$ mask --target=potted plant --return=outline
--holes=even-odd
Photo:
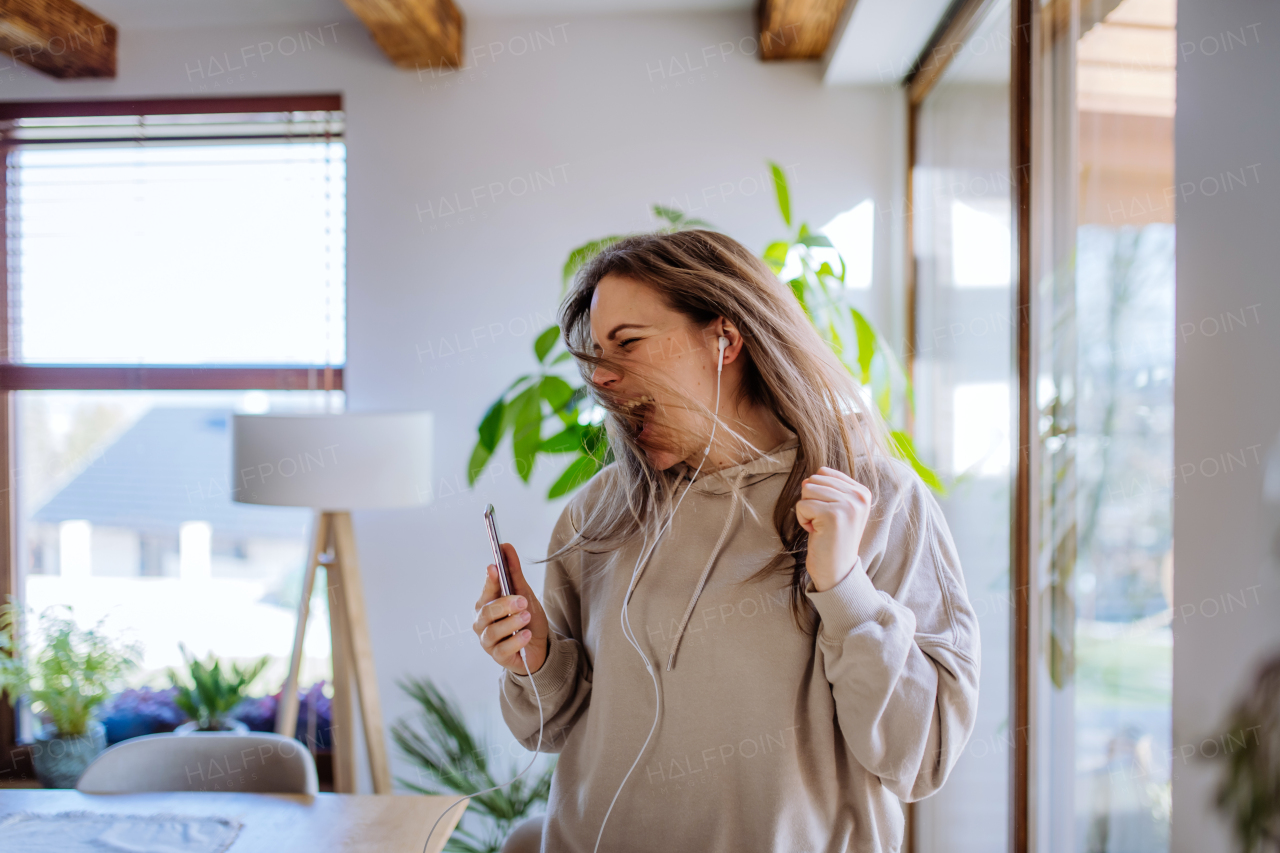
[[[0,692],[7,694],[11,703],[24,696],[44,723],[31,750],[34,769],[42,785],[53,788],[73,787],[84,769],[106,746],[104,725],[92,717],[96,708],[110,696],[113,688],[127,672],[135,668],[142,650],[135,644],[124,645],[114,642],[101,631],[101,622],[88,631],[77,626],[69,608],[48,608],[40,614],[35,635],[29,638],[22,629],[22,611],[11,601],[0,607]]]
[[[397,684],[419,707],[416,722],[400,718],[391,728],[392,739],[403,754],[418,770],[418,780],[399,779],[400,784],[416,793],[469,795],[471,799],[460,824],[443,848],[450,853],[498,853],[504,840],[516,823],[545,809],[555,764],[553,758],[546,767],[526,778],[515,778],[520,769],[513,767],[500,772],[501,781],[514,780],[503,787],[477,795],[481,791],[499,786],[501,782],[490,773],[488,758],[491,754],[482,739],[469,730],[458,708],[427,678],[410,679]]]
[[[815,328],[846,367],[866,389],[890,426],[891,451],[911,465],[930,488],[942,495],[947,490],[937,474],[918,458],[909,426],[914,396],[911,380],[887,341],[864,314],[851,304],[845,292],[846,264],[827,237],[811,230],[805,221],[793,225],[788,182],[780,165],[770,162],[779,213],[790,234],[769,244],[760,257],[786,282]],[[477,429],[477,440],[467,467],[469,485],[474,486],[509,432],[515,472],[528,483],[538,457],[567,454],[571,460],[546,494],[550,501],[571,493],[612,460],[604,429],[585,383],[569,363],[573,357],[564,346],[558,325],[551,325],[537,336],[533,345],[538,367],[511,382],[485,413]],[[578,271],[601,251],[625,237],[614,235],[588,242],[572,250],[562,270],[562,294]],[[710,224],[669,207],[655,205],[651,208],[667,233],[696,228],[715,230]]]
[[[1275,656],[1262,665],[1250,690],[1232,709],[1225,732],[1213,739],[1219,745],[1212,755],[1204,753],[1210,759],[1225,766],[1216,791],[1215,803],[1220,813],[1229,820],[1242,853],[1280,850],[1280,656]]]
[[[191,719],[174,730],[181,735],[194,731],[246,733],[249,729],[244,723],[231,717],[231,712],[244,699],[247,689],[270,661],[266,656],[246,667],[231,663],[229,675],[223,669],[220,661],[211,655],[208,664],[200,662],[190,655],[185,646],[180,646],[188,667],[192,684],[188,685],[175,670],[169,669],[169,677],[177,692],[174,698],[175,704]]]

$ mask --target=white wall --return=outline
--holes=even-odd
[[[1213,473],[1229,451],[1239,460],[1242,450],[1257,445],[1261,455],[1280,430],[1280,6],[1270,0],[1222,0],[1178,3],[1176,464],[1196,466],[1185,479],[1181,475],[1174,485],[1175,570],[1172,850],[1192,852],[1236,849],[1210,804],[1222,764],[1202,759],[1221,747],[1205,739],[1226,730],[1223,718],[1263,658],[1280,650],[1280,571],[1268,560],[1267,539],[1275,535],[1261,504],[1262,469],[1250,450],[1246,466],[1227,473]],[[1213,186],[1229,171],[1248,179],[1243,187],[1237,179],[1228,193]],[[1230,331],[1215,328],[1230,311],[1236,318]]]
[[[436,413],[437,501],[424,511],[358,513],[356,518],[374,646],[388,721],[409,709],[393,683],[402,675],[431,675],[508,742],[496,708],[497,667],[481,652],[469,626],[488,553],[479,513],[488,500],[500,508],[503,535],[528,557],[541,557],[562,502],[550,506],[543,497],[555,471],[539,470],[531,487],[502,472],[469,493],[463,479],[477,424],[491,398],[531,361],[533,334],[554,314],[561,266],[569,249],[593,237],[649,227],[648,204],[676,200],[758,250],[782,232],[765,179],[767,157],[793,168],[793,208],[816,227],[870,196],[882,211],[899,181],[900,94],[887,90],[821,88],[817,63],[761,64],[754,54],[749,13],[467,22],[468,45],[503,44],[478,55],[470,69],[447,75],[397,70],[382,56],[359,25],[347,19],[265,29],[122,32],[117,81],[62,82],[0,68],[0,99],[27,99],[341,92],[348,122],[348,402],[351,410],[423,408]],[[887,292],[890,215],[877,216],[876,292]],[[517,198],[518,179],[537,170],[555,182]],[[475,210],[441,217],[440,198],[455,195]],[[313,33],[310,51],[282,55],[303,29]],[[542,32],[541,49],[514,55],[534,32]],[[511,189],[494,198],[471,190],[500,183]],[[466,352],[441,353],[455,335]],[[212,61],[243,67],[214,75]]]

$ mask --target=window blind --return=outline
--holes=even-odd
[[[6,243],[10,298],[11,361],[48,364],[340,364],[345,361],[345,151],[341,111],[312,111],[15,118],[0,122],[0,142],[6,154]]]

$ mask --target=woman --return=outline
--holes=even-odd
[[[938,504],[911,469],[889,455],[884,425],[848,373],[815,332],[793,295],[758,258],[727,236],[698,230],[628,238],[604,250],[581,272],[561,308],[561,328],[605,417],[614,460],[572,498],[553,531],[542,598],[529,587],[514,549],[503,544],[519,595],[500,597],[494,565],[489,567],[474,626],[486,651],[503,667],[502,708],[507,725],[526,748],[560,753],[540,842],[546,851],[897,851],[904,835],[901,802],[920,799],[939,789],[972,731],[977,697],[979,638],[951,537]]]

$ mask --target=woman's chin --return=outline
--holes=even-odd
[[[643,450],[650,463],[656,470],[663,471],[671,467],[683,458],[669,451],[650,448],[642,445]]]

